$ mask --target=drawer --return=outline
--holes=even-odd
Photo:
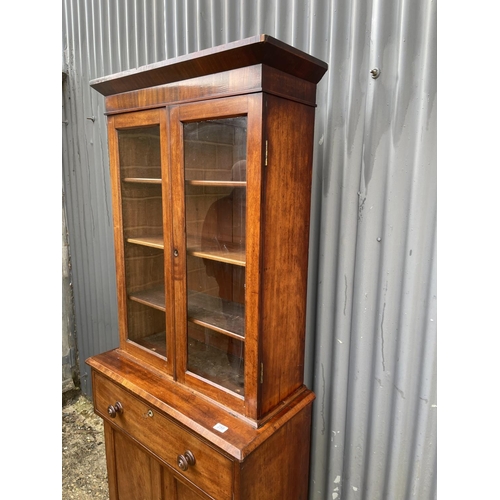
[[[94,381],[94,406],[97,412],[111,423],[124,431],[177,472],[216,499],[232,499],[232,475],[233,465],[232,461],[181,427],[171,419],[161,414],[146,402],[133,395],[124,388],[95,372]],[[195,465],[188,465],[187,470],[182,470],[178,464],[178,455],[186,455],[185,451],[190,451],[195,457]],[[114,406],[118,401],[123,409],[112,418],[108,412],[108,406]]]

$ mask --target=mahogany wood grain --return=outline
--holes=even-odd
[[[305,304],[314,110],[311,106],[267,94],[263,106],[263,93],[184,104],[163,110],[149,110],[110,117],[113,131],[161,122],[161,149],[163,204],[163,239],[154,240],[152,235],[128,237],[127,241],[163,248],[165,261],[164,278],[167,325],[156,324],[153,333],[166,329],[167,355],[167,373],[225,406],[229,407],[260,424],[283,399],[287,398],[302,385],[303,369]],[[217,181],[192,180],[185,184],[183,123],[228,117],[247,115],[246,253],[236,260],[200,249],[187,248],[186,235],[190,214],[185,206],[184,192],[189,186],[215,184]],[[244,402],[238,395],[196,375],[189,373],[187,359],[188,348],[187,325],[188,312],[185,299],[187,295],[186,270],[187,254],[210,260],[246,265],[245,286],[245,351]],[[122,318],[121,333],[133,327],[135,332],[131,340],[147,336],[146,311],[133,306],[121,297],[119,310],[129,309],[128,321]],[[123,349],[162,370],[166,362],[131,343],[122,338]],[[294,78],[296,87],[311,85],[273,68],[266,68],[266,79],[278,86],[287,79]],[[161,284],[157,282],[134,282],[129,279],[128,290],[139,291]],[[117,267],[122,275],[120,259],[123,243],[117,245]],[[127,219],[133,220],[141,214],[136,205]],[[115,206],[123,202],[118,184]],[[151,274],[137,270],[131,276]],[[126,261],[125,267],[132,269],[133,261]],[[113,164],[118,161],[116,154],[110,158]],[[116,279],[124,283],[125,276]]]
[[[268,141],[268,158],[263,187],[264,206],[261,224],[263,236],[261,305],[262,333],[261,345],[264,376],[259,417],[263,416],[303,383],[307,272],[313,141],[314,108],[273,96],[266,96],[265,136]]]
[[[95,411],[104,419],[110,500],[145,498],[159,500],[264,500],[307,499],[311,416],[314,394],[303,385],[307,269],[314,116],[317,84],[327,69],[327,64],[265,34],[98,79],[90,85],[106,97],[112,194],[120,348],[87,359],[92,372]],[[195,453],[198,462],[181,471],[176,457],[189,449]],[[118,399],[124,404],[125,412],[111,419],[106,409]],[[217,305],[205,306],[216,297]]]
[[[184,157],[182,145],[183,137],[183,130],[179,120],[179,106],[172,106],[169,111],[169,142],[173,145],[170,149],[170,164],[172,189],[171,190],[171,213],[172,221],[177,220],[176,224],[172,223],[172,235],[171,246],[167,251],[172,255],[170,280],[172,284],[174,297],[187,297],[187,288],[185,275],[186,265],[185,251],[186,243],[186,225],[181,223],[184,219],[184,198],[183,194],[184,182]],[[175,325],[175,356],[176,360],[174,378],[182,383],[184,380],[187,367],[187,306],[184,299],[173,300],[171,306],[174,317],[179,317],[182,326]]]
[[[157,461],[151,458],[150,461],[151,487],[151,493],[152,491],[151,500],[168,500],[169,497],[164,495],[164,485],[166,475],[170,475],[165,467]]]
[[[262,65],[261,74],[261,89],[263,93],[285,98],[304,104],[312,106],[316,106],[316,84],[302,79],[302,78],[292,75],[268,65]]]
[[[165,292],[164,285],[161,285],[138,292],[130,295],[130,299],[149,306],[160,310],[165,312]]]
[[[263,34],[211,48],[152,64],[113,75],[96,79],[90,82],[91,86],[103,95],[111,95],[183,80],[259,64],[265,64],[316,84],[327,70],[327,64],[316,58],[284,43],[268,35]]]
[[[95,395],[94,401],[96,413],[104,419],[111,500],[122,500],[121,491],[129,488],[135,492],[138,478],[146,482],[144,491],[153,493],[143,498],[188,499],[209,498],[243,500],[274,500],[278,498],[307,499],[311,404],[315,396],[308,390],[296,397],[262,427],[256,429],[230,412],[168,380],[157,372],[146,370],[126,354],[117,350],[90,359]],[[188,447],[195,455],[198,464],[182,472],[176,465],[176,450]],[[119,400],[123,406],[123,412],[112,419],[108,415],[107,406]],[[214,422],[226,425],[228,430],[222,433],[214,430]],[[155,496],[161,483],[164,496]],[[161,471],[156,462],[162,463]],[[127,474],[136,476],[128,479]]]
[[[262,93],[248,96],[247,170],[247,201],[246,248],[247,260],[246,271],[245,310],[246,314],[245,323],[246,338],[245,345],[246,362],[245,367],[245,416],[258,422],[259,414],[259,405],[261,386],[260,377],[262,356],[261,349],[261,317],[260,313],[261,301],[262,252],[266,250],[262,245],[262,233],[261,229],[262,213],[262,194],[263,168],[265,160],[265,139],[263,135],[263,120],[264,106]]]
[[[269,420],[257,429],[253,421],[249,420],[229,409],[175,381],[150,365],[145,365],[122,350],[117,349],[88,358],[87,363],[92,369],[92,376],[96,372],[100,373],[153,406],[205,440],[238,460],[242,460],[255,449],[275,431],[305,407],[311,404],[315,397],[312,392],[303,387],[291,400],[282,402],[277,410]],[[218,423],[228,426],[228,430],[222,434],[213,427]]]
[[[152,489],[152,465],[153,459],[141,449],[132,443],[123,433],[115,432],[114,437],[116,473],[118,478],[118,500],[136,500],[140,498],[145,498],[150,499],[154,498]]]
[[[195,78],[169,84],[164,84],[152,87],[109,96],[105,98],[105,108],[108,115],[149,108],[157,108],[163,106],[211,99],[252,93],[261,91],[261,66],[254,66]]]
[[[121,313],[118,316],[118,326],[121,346],[127,341],[127,315],[125,314],[127,301],[124,260],[124,247],[122,225],[121,194],[119,159],[119,152],[118,135],[115,126],[115,122],[118,117],[109,117],[107,122],[108,126],[108,143],[110,166],[110,173],[112,196],[112,205],[116,270],[116,282],[118,309]]]
[[[114,435],[114,430],[110,424],[105,420],[103,423],[104,430],[105,448],[107,470],[108,482],[108,488],[110,500],[118,500],[118,480],[116,468],[115,442]],[[93,386],[94,399],[95,401],[95,386]]]
[[[179,481],[176,481],[176,500],[203,500],[209,498],[205,495],[201,495],[200,492],[196,492],[192,489],[187,486],[183,483]]]
[[[114,123],[114,127],[118,130],[132,129],[142,127],[154,126],[160,123],[161,115],[162,112],[159,110],[146,110],[148,109],[131,114],[126,114],[128,113],[121,114],[115,118]]]
[[[231,498],[232,470],[232,464],[229,458],[182,428],[171,419],[165,416],[155,407],[136,397],[124,388],[101,375],[95,374],[93,381],[96,385],[94,407],[98,414],[136,441],[147,447],[148,451],[175,471],[214,497],[222,500]],[[197,462],[184,471],[180,470],[177,463],[177,456],[184,454],[186,450],[191,450]],[[117,400],[122,404],[123,411],[111,420],[107,412],[108,405],[113,405]],[[117,436],[123,433],[118,433],[115,437],[115,455],[118,454]],[[119,457],[115,457],[118,465],[120,462]],[[142,479],[136,476],[135,481]],[[126,457],[126,453],[119,454]],[[138,459],[137,462],[145,462]]]
[[[174,285],[171,278],[173,273],[173,256],[171,251],[173,234],[172,195],[171,187],[172,183],[171,173],[170,136],[169,121],[168,110],[163,110],[160,114],[160,129],[164,139],[161,144],[162,183],[163,215],[164,253],[164,271],[166,328],[167,364],[167,374],[175,377],[175,347],[176,341],[175,328]]]
[[[139,499],[156,500],[201,500],[213,498],[207,495],[196,485],[188,481],[184,484],[183,479],[160,461],[144,447],[109,423],[105,419],[104,423],[106,442],[106,447],[112,449],[107,462],[110,470],[108,473],[109,493],[110,500],[135,500]]]
[[[201,250],[200,247],[193,246],[187,248],[187,253],[194,256],[216,261],[218,262],[222,262],[244,267],[246,264],[245,251],[228,249],[229,250]]]
[[[241,469],[239,490],[235,491],[235,499],[246,500],[272,500],[281,499],[308,500],[308,483],[309,471],[311,407],[308,406],[281,427],[267,440],[240,464]]]
[[[123,182],[128,183],[137,183],[142,184],[140,183],[149,184],[161,184],[162,182],[160,178],[134,178],[130,177],[132,178],[125,178],[124,177]]]
[[[159,249],[164,249],[164,240],[163,235],[149,235],[145,236],[132,238],[127,238],[126,240],[127,242]]]
[[[161,485],[162,490],[162,494],[159,498],[162,500],[177,500],[177,491],[176,484],[177,482],[175,476],[172,474],[164,467],[163,470]]]
[[[316,102],[316,85],[265,65],[258,65],[248,68],[243,68],[154,87],[108,96],[105,100],[106,111],[107,115],[137,110],[217,98],[264,92],[313,106]]]
[[[233,181],[201,180],[190,180],[185,182],[187,185],[198,186],[206,186],[227,187],[246,187],[246,181]]]

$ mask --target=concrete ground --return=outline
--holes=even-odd
[[[62,500],[109,500],[103,428],[102,419],[94,414],[92,403],[83,396],[77,394],[63,400],[62,417]]]

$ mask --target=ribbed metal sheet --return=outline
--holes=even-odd
[[[436,13],[436,3],[431,0],[390,2],[349,0],[252,0],[227,1],[63,0],[63,43],[69,76],[64,95],[63,171],[71,250],[78,342],[84,393],[90,390],[84,358],[118,345],[107,143],[102,97],[90,89],[88,80],[261,33],[276,37],[329,63],[329,70],[318,87],[309,274],[306,382],[316,393],[313,421],[310,499],[355,500],[436,499]],[[380,68],[380,78],[372,79],[369,70]]]

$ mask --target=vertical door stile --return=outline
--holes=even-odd
[[[116,283],[118,307],[119,311],[126,311],[126,291],[124,267],[124,251],[123,244],[122,219],[120,177],[119,150],[118,145],[118,132],[115,125],[115,116],[108,116],[108,144],[110,160],[110,173],[112,189],[112,207],[114,231],[115,253],[116,277]],[[126,314],[119,314],[119,329],[120,345],[125,345],[127,338],[127,321]]]
[[[168,373],[175,378],[175,325],[174,294],[172,252],[168,250],[172,248],[172,240],[173,236],[172,231],[173,224],[172,219],[172,179],[171,174],[172,170],[171,157],[171,135],[169,121],[169,109],[166,107],[160,115],[160,126],[162,165],[162,189],[164,237],[164,267],[165,299],[166,329],[167,359],[167,365]]]
[[[255,420],[259,417],[258,412],[261,393],[260,372],[261,359],[260,332],[261,315],[260,298],[260,282],[262,261],[261,250],[261,218],[264,146],[263,129],[263,93],[248,96],[248,127],[247,150],[248,159],[247,180],[247,219],[246,223],[247,243],[246,318],[246,331],[250,333],[246,337],[246,351],[245,380],[246,392],[245,417]]]
[[[172,231],[172,243],[168,250],[172,267],[171,277],[173,288],[174,297],[172,309],[174,313],[175,323],[175,372],[174,376],[179,382],[184,383],[187,364],[186,303],[185,238],[185,215],[184,192],[184,173],[183,169],[184,161],[183,134],[182,125],[180,121],[180,111],[178,106],[172,106],[170,110],[169,131],[170,155]]]

